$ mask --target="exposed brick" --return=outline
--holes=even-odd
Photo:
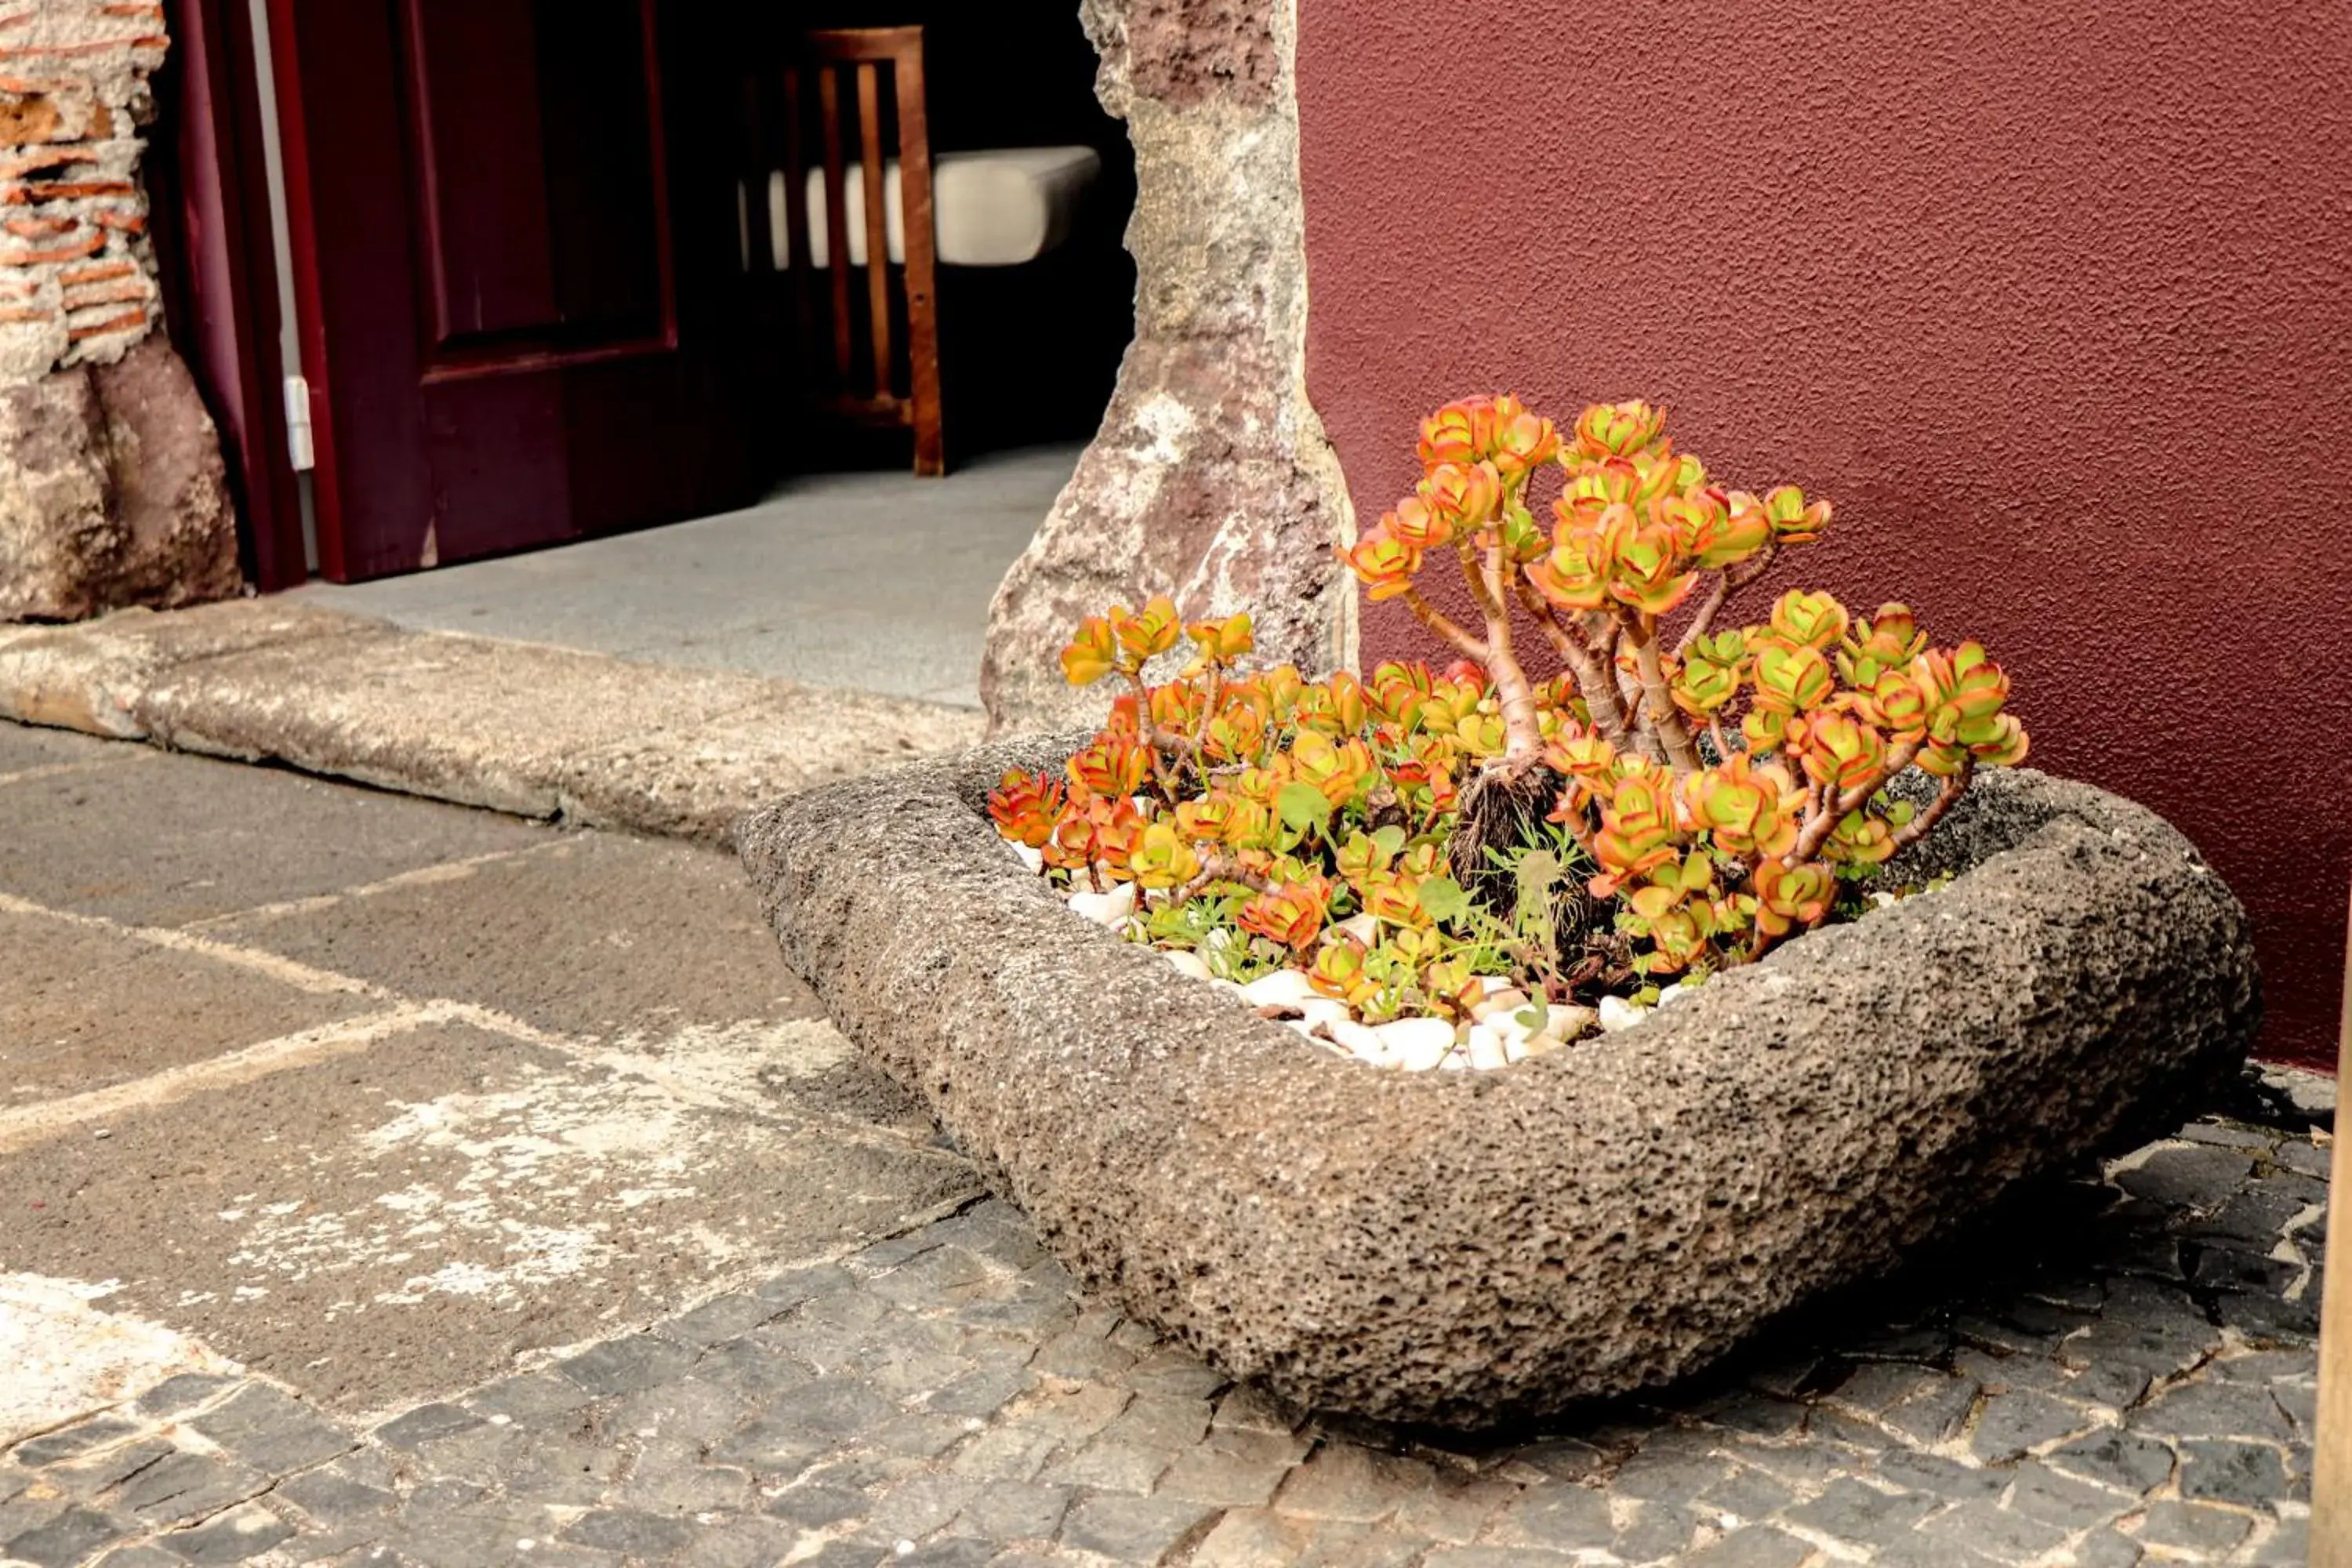
[[[0,385],[21,383],[85,363],[111,363],[149,331],[157,319],[161,294],[140,241],[147,227],[146,202],[138,182],[138,163],[145,147],[134,121],[149,109],[146,79],[162,64],[168,44],[163,10],[151,0],[48,0],[38,7],[0,17]],[[110,287],[75,295],[66,290],[96,282]]]

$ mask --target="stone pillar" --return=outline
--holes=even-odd
[[[153,114],[147,81],[167,51],[163,6],[140,0],[47,0],[0,20],[0,619],[77,619],[133,603],[169,606],[233,595],[239,587],[236,531],[216,434],[187,371],[159,334],[160,297],[137,166],[144,144],[138,129]]]
[[[1097,91],[1108,111],[1126,120],[1137,155],[1138,203],[1126,241],[1139,266],[1135,334],[1101,427],[1041,531],[1002,584],[992,605],[981,686],[992,732],[1052,728],[1100,717],[1103,696],[1065,686],[1055,656],[1083,616],[1168,592],[1188,617],[1251,611],[1261,658],[1317,674],[1353,660],[1355,592],[1330,551],[1354,535],[1344,479],[1305,390],[1306,275],[1293,66],[1297,0],[1254,6],[1215,0],[1081,0],[1081,18],[1102,59]]]

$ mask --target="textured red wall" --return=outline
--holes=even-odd
[[[1838,505],[1832,535],[1785,563],[1767,587],[1830,586],[1858,605],[1906,598],[1941,642],[1977,635],[2011,672],[2039,765],[2112,787],[2158,807],[2200,843],[2256,916],[2271,1021],[2265,1052],[2320,1065],[2332,1055],[2352,810],[2352,5],[2258,4],[2216,17],[2189,0],[2104,0],[2069,8],[2007,0],[1631,0],[1572,12],[1524,0],[1437,7],[1389,0],[1316,0],[1303,6],[1298,67],[1312,315],[1308,379],[1367,522],[1409,487],[1416,419],[1451,395],[1510,389],[1566,421],[1584,402],[1643,395],[1670,405],[1679,442],[1736,484],[1796,480]],[[1366,659],[1430,648],[1395,605],[1365,606]]]

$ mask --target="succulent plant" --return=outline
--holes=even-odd
[[[1569,433],[1507,395],[1449,403],[1421,425],[1422,480],[1339,558],[1374,600],[1396,600],[1463,657],[1443,671],[1404,661],[1311,681],[1291,668],[1244,672],[1253,638],[1247,616],[1184,624],[1167,597],[1087,618],[1061,658],[1072,683],[1118,682],[1108,723],[1055,778],[1008,773],[988,805],[1002,835],[1038,853],[1046,873],[1094,889],[1131,881],[1147,896],[1147,935],[1217,952],[1230,978],[1277,963],[1303,968],[1316,991],[1370,1017],[1465,1012],[1482,975],[1501,975],[1552,1003],[1630,976],[1701,975],[1748,962],[1832,917],[1841,889],[1931,830],[1980,767],[2021,762],[2028,736],[2008,708],[2009,679],[1976,642],[1936,649],[1900,603],[1859,618],[1827,592],[1786,591],[1758,625],[1717,626],[1726,606],[1790,548],[1821,537],[1832,508],[1788,484],[1757,494],[1718,487],[1697,458],[1672,448],[1664,410],[1637,400],[1587,407]],[[1606,905],[1601,934],[1560,929],[1555,889],[1464,860],[1492,839],[1459,830],[1495,788],[1543,791],[1533,832],[1502,858],[1573,868],[1580,898]],[[1461,626],[1423,596],[1419,574],[1444,554],[1454,555],[1480,625]],[[1892,798],[1886,782],[1914,764],[1944,781],[1924,809]],[[1536,521],[1529,492],[1555,467],[1562,475],[1548,530]],[[1176,679],[1149,684],[1145,669],[1186,641],[1192,654]],[[1557,653],[1559,668],[1538,679],[1522,654],[1528,631]]]

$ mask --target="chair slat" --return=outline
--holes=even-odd
[[[895,365],[892,346],[885,172],[877,67],[867,61],[856,66],[860,131],[869,326],[876,392],[885,395],[892,390]]]
[[[815,305],[814,295],[820,280],[814,276],[806,198],[806,169],[803,143],[804,120],[800,68],[790,64],[783,69],[780,166],[772,158],[765,167],[783,169],[785,184],[786,265],[795,314],[795,349],[801,364],[814,350]],[[765,151],[771,154],[778,151],[772,140]],[[762,182],[762,206],[767,204]]]
[[[895,89],[900,153],[909,374],[909,416],[915,437],[914,466],[918,474],[939,475],[946,470],[938,333],[934,211],[922,52],[918,31],[898,56]]]
[[[852,385],[854,353],[851,315],[852,300],[848,270],[845,175],[838,71],[828,64],[818,65],[819,104],[822,120],[824,210],[826,221],[827,267],[831,283],[835,362],[840,388],[846,392]],[[790,200],[803,200],[802,193],[793,192]]]

